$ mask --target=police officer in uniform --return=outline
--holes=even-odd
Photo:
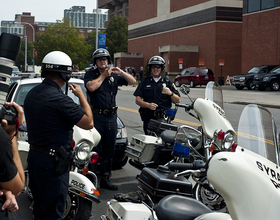
[[[109,52],[105,49],[97,49],[93,54],[93,65],[97,65],[97,68],[92,68],[85,73],[84,81],[90,101],[93,113],[95,127],[101,136],[101,140],[97,146],[93,149],[100,155],[100,187],[112,190],[118,190],[117,186],[112,184],[109,179],[111,174],[111,165],[114,153],[117,129],[117,114],[116,97],[118,89],[118,86],[125,85],[132,85],[136,82],[133,76],[117,67],[109,68],[107,66],[111,61]],[[90,170],[94,168],[89,166]]]
[[[34,202],[33,209],[33,213],[34,219],[49,220],[63,219],[64,209],[68,190],[71,153],[71,148],[73,137],[73,126],[76,125],[81,128],[88,130],[93,128],[93,118],[91,109],[83,92],[80,86],[73,84],[69,86],[75,96],[79,97],[80,106],[75,103],[71,98],[62,92],[61,87],[68,84],[72,71],[72,61],[68,55],[60,51],[54,51],[47,54],[42,61],[42,77],[45,78],[42,83],[34,87],[27,95],[24,103],[24,107],[28,133],[28,141],[30,145],[30,150],[28,156],[29,185],[32,193]]]
[[[148,135],[147,128],[150,119],[154,119],[163,118],[165,110],[172,107],[172,102],[176,103],[180,103],[180,95],[176,87],[172,81],[167,77],[161,75],[164,70],[165,66],[165,62],[163,58],[159,56],[153,56],[148,63],[148,69],[151,75],[143,80],[138,86],[133,95],[136,97],[136,104],[140,106],[139,112],[143,123],[143,129],[146,135],[147,133]]]

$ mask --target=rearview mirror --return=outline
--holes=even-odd
[[[183,84],[180,86],[180,90],[183,94],[187,95],[190,91],[190,89],[187,85]]]

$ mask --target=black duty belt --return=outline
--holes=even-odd
[[[118,107],[117,106],[110,109],[103,109],[93,108],[92,112],[94,113],[103,114],[111,116],[115,115],[117,112]]]
[[[46,154],[51,156],[55,156],[55,154],[56,150],[54,149],[47,148],[42,146],[34,145],[30,145],[30,149],[34,151],[35,151]]]

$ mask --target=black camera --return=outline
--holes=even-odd
[[[2,122],[2,118],[3,119],[7,120],[8,124],[11,125],[15,124],[15,120],[18,114],[18,113],[14,106],[11,106],[3,105],[1,109],[0,110],[0,118]]]

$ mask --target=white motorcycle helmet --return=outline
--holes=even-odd
[[[49,53],[43,58],[42,65],[42,74],[41,72],[42,77],[45,77],[45,73],[48,72],[53,72],[60,73],[60,74],[65,82],[68,82],[71,77],[72,69],[72,61],[70,57],[65,53],[60,51],[53,51]]]
[[[148,63],[148,69],[150,73],[151,69],[151,66],[154,65],[159,65],[161,66],[161,70],[163,70],[160,72],[163,72],[165,68],[165,62],[163,58],[159,56],[154,56],[151,58],[150,59]]]

